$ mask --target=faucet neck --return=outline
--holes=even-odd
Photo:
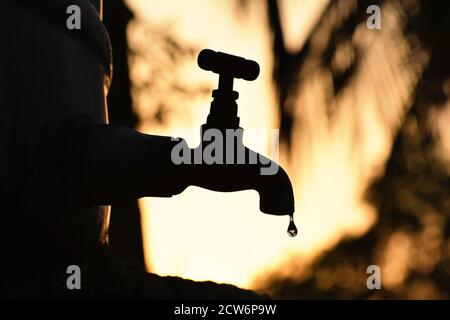
[[[210,110],[205,127],[209,128],[226,129],[235,129],[239,128],[239,124],[240,120],[237,115],[238,111],[238,106],[236,102],[239,96],[238,92],[230,90],[225,90],[217,89],[219,90],[214,90],[212,95],[214,99],[211,103]]]

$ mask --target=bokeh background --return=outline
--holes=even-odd
[[[180,195],[169,199],[147,198],[113,206],[111,220],[111,247],[117,254],[158,274],[229,283],[286,299],[323,298],[379,298],[434,299],[450,297],[450,96],[449,3],[442,1],[410,0],[385,1],[381,0],[191,0],[115,0],[104,2],[104,20],[110,34],[114,52],[114,80],[108,100],[111,122],[121,123],[147,133],[183,136],[193,148],[199,141],[199,128],[209,112],[210,93],[217,85],[218,76],[197,68],[196,55],[204,48],[236,54],[260,62],[261,74],[255,82],[235,81],[235,89],[241,93],[238,103],[245,144],[261,152],[270,155],[270,141],[260,144],[245,135],[246,130],[280,129],[280,161],[292,179],[296,200],[295,218],[300,235],[290,239],[286,233],[289,218],[268,216],[259,212],[257,192],[219,193],[191,187]],[[373,263],[381,267],[382,290],[368,290],[366,268]],[[382,30],[367,29],[367,6],[376,4],[381,8]]]

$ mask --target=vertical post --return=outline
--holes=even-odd
[[[130,93],[131,84],[129,79],[128,58],[128,49],[126,31],[128,23],[132,18],[132,14],[125,4],[122,0],[108,1],[103,8],[104,22],[110,37],[113,53],[114,76],[108,97],[108,110],[109,118],[111,123],[119,123],[133,129],[137,122],[137,118],[132,109],[132,101]],[[132,261],[138,266],[145,268],[140,213],[138,203],[135,199],[119,203],[112,206],[109,233],[109,240],[111,251],[125,260]]]

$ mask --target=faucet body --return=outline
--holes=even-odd
[[[90,127],[84,170],[84,180],[78,184],[90,187],[86,198],[93,204],[107,204],[118,200],[136,197],[152,196],[165,197],[178,194],[191,185],[222,192],[229,192],[245,190],[256,190],[260,197],[260,210],[265,213],[275,215],[294,215],[294,197],[291,183],[287,174],[278,164],[243,145],[242,137],[243,129],[239,127],[238,109],[236,101],[239,95],[232,88],[234,76],[252,80],[258,76],[259,68],[258,63],[234,56],[209,50],[205,50],[200,53],[198,63],[204,69],[220,73],[219,88],[213,91],[213,99],[207,120],[200,130],[201,142],[199,146],[190,150],[184,140],[140,134],[132,130],[111,125]],[[184,162],[175,161],[173,151],[179,148],[189,160]],[[212,149],[218,161],[204,159],[207,148]],[[269,174],[264,174],[264,168],[276,168]],[[214,140],[213,136],[220,138],[220,143]]]
[[[204,164],[193,168],[191,178],[194,184],[209,189],[219,191],[235,191],[252,189],[258,191],[260,198],[260,210],[265,213],[276,215],[294,215],[294,197],[291,182],[285,171],[277,163],[250,149],[243,145],[243,129],[239,126],[238,107],[236,101],[239,96],[238,92],[233,91],[233,78],[239,78],[251,81],[256,79],[259,74],[259,66],[256,62],[232,55],[205,49],[198,55],[198,64],[202,69],[219,73],[219,88],[213,91],[213,99],[207,121],[201,128],[201,144],[191,152],[195,154],[203,153],[210,143],[207,135],[208,131],[220,131],[222,138],[222,159],[231,161],[222,161],[222,163]],[[276,170],[262,170],[270,168]]]

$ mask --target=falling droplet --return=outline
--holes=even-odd
[[[296,225],[295,226],[293,215],[290,215],[290,220],[289,225],[287,231],[288,235],[291,237],[295,237],[297,235],[298,231]]]

